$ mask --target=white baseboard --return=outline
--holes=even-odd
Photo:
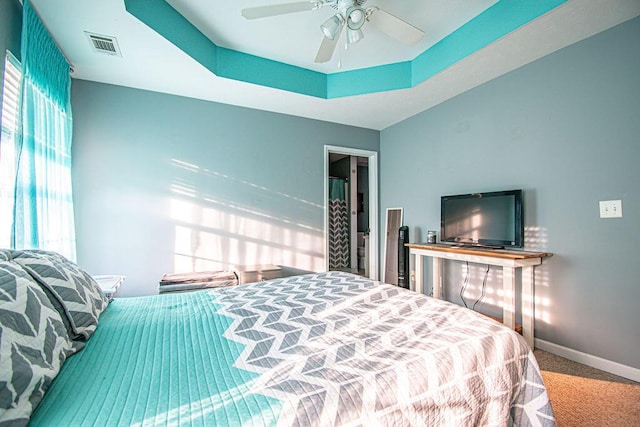
[[[640,369],[628,366],[565,347],[539,339],[535,339],[535,348],[542,350],[591,367],[622,377],[638,382],[640,382]]]

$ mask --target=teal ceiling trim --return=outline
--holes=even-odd
[[[217,73],[217,54],[218,46],[213,43],[169,4],[163,0],[125,0],[125,9],[132,15],[186,53],[188,55],[215,74]]]
[[[410,61],[391,64],[330,74],[327,77],[327,98],[334,98],[365,94],[369,93],[409,88],[412,87],[411,74],[412,76],[412,65]]]
[[[327,74],[317,72],[291,65],[240,52],[224,48],[217,47],[218,65],[216,75],[223,77],[274,88],[327,99]]]
[[[216,75],[222,77],[311,96],[327,99],[408,88],[419,84],[469,55],[508,34],[523,25],[566,2],[566,0],[501,0],[412,60],[408,61],[330,74],[326,74],[217,46],[203,34],[165,0],[123,0],[127,11]]]
[[[326,74],[220,47],[211,41],[168,3],[164,0],[125,0],[125,7],[127,11],[216,75],[222,77],[322,98],[326,98],[327,88]]]
[[[412,61],[412,85],[417,85],[473,53],[483,48],[520,27],[566,2],[566,0],[537,0],[533,1],[519,0],[503,0],[498,2],[421,54]]]

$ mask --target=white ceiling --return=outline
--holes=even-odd
[[[640,0],[572,0],[467,57],[414,88],[332,99],[323,99],[218,77],[124,10],[124,0],[31,0],[34,6],[73,67],[75,78],[179,95],[378,130],[388,127],[476,86],[564,47],[640,15]],[[408,21],[425,31],[425,39],[412,49],[403,46],[372,28],[364,28],[365,39],[341,53],[342,69],[337,69],[337,59],[319,68],[313,63],[321,38],[319,26],[333,11],[329,8],[249,21],[242,19],[239,12],[245,7],[289,2],[273,0],[242,0],[224,3],[195,0],[169,0],[170,4],[186,17],[217,45],[326,73],[411,59],[487,7],[495,1],[452,0],[448,1],[372,0],[366,6],[375,5]],[[115,57],[94,53],[84,31],[117,37],[123,57]]]
[[[365,1],[363,8],[375,6],[398,17],[423,30],[426,34],[420,42],[412,46],[403,45],[375,28],[367,25],[363,26],[364,39],[345,50],[344,35],[332,61],[325,64],[315,64],[314,59],[322,39],[321,24],[337,12],[332,7],[324,6],[317,10],[252,20],[243,19],[240,12],[243,8],[273,4],[287,3],[297,0],[243,0],[233,2],[231,6],[220,6],[219,2],[204,2],[200,0],[168,0],[169,3],[217,45],[328,74],[343,71],[405,61],[412,59],[498,1],[494,0],[447,0],[446,5],[440,0],[375,0]],[[337,67],[339,58],[343,67]]]

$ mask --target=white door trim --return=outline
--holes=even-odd
[[[358,160],[357,156],[350,156],[349,187],[350,188],[349,195],[350,200],[349,205],[350,231],[350,267],[353,272],[358,272],[358,262],[357,251],[358,243],[357,234],[358,230],[357,209],[357,198],[358,176],[357,168]]]
[[[369,275],[372,280],[378,280],[379,276],[378,261],[379,256],[378,229],[379,225],[378,216],[378,207],[379,203],[378,196],[378,153],[374,151],[336,146],[324,145],[324,232],[325,246],[324,250],[325,270],[329,270],[329,242],[328,235],[329,231],[328,218],[328,204],[329,196],[328,191],[329,169],[329,154],[332,153],[368,158],[369,200],[369,226],[370,230],[369,239]]]

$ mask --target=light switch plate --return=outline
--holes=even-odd
[[[599,201],[600,211],[600,218],[618,218],[622,217],[622,204],[621,200],[610,200],[606,201]]]

